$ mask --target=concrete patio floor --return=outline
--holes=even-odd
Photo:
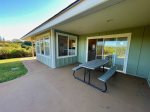
[[[146,81],[142,79],[120,74],[119,73],[108,82],[108,90],[105,94],[77,80],[72,76],[72,72],[71,70],[74,65],[64,67],[55,69],[51,69],[46,66],[35,60],[24,61],[25,66],[29,69],[28,73],[24,76],[14,80],[0,84],[0,112],[150,112],[150,89],[148,86]],[[81,74],[84,71],[80,71]]]

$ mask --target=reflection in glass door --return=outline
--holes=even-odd
[[[126,58],[127,44],[128,40],[127,42],[127,37],[119,37],[121,38],[117,38],[116,47],[115,63],[115,65],[116,65],[118,70],[123,71],[124,67],[125,60]]]
[[[96,56],[96,39],[90,39],[88,42],[88,61],[94,60]]]
[[[104,55],[103,53],[104,59],[108,58],[109,59],[109,63],[105,66],[109,68],[113,65],[114,65],[114,60],[115,62],[114,58],[116,53],[116,38],[108,38],[104,39]]]
[[[115,65],[116,67],[117,65],[117,70],[124,72],[126,71],[127,57],[126,53],[127,55],[128,41],[128,37],[126,36],[127,37],[123,37],[117,36],[119,37],[115,37],[99,38],[89,39],[88,42],[88,61],[95,59],[107,59],[105,58],[109,59],[109,63],[106,65],[105,66],[105,67],[110,68],[110,67]]]
[[[103,47],[104,47],[103,43],[103,39],[97,39],[96,46],[96,58],[98,59],[102,59],[103,57]]]

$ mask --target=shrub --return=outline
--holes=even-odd
[[[21,43],[21,47],[26,49],[27,50],[28,50],[32,47],[22,44]]]
[[[4,59],[13,58],[25,57],[29,57],[32,56],[32,52],[31,48],[28,50],[27,50],[23,48],[19,48],[15,49],[16,48],[6,47],[8,48],[4,47],[6,48],[0,48],[0,59]]]
[[[0,59],[16,58],[23,57],[28,57],[32,56],[32,51],[31,46],[24,45],[21,43],[6,42],[0,42]]]
[[[7,48],[0,48],[0,59],[5,59],[10,58],[10,50]]]
[[[9,42],[0,42],[0,47],[9,47],[16,48],[20,48],[21,43],[17,43]]]
[[[25,51],[21,49],[13,49],[11,52],[11,57],[15,58],[20,57],[24,57],[25,53]]]

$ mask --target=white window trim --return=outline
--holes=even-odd
[[[56,32],[56,44],[57,48],[56,46],[57,55],[57,59],[66,58],[70,57],[74,57],[77,56],[77,36],[72,35],[68,34],[60,33]],[[68,46],[67,44],[68,48],[68,55],[66,56],[59,56],[58,53],[59,55],[58,46],[58,35],[67,36],[68,38]],[[76,44],[75,55],[69,55],[69,38],[75,38],[76,40]]]
[[[44,36],[41,38],[35,41],[38,42],[39,42],[39,47],[40,53],[35,52],[38,54],[37,55],[46,57],[50,57],[51,56],[50,49],[50,36],[45,36],[47,35]],[[49,55],[45,55],[45,42],[45,38],[48,38],[49,42]],[[44,53],[44,54],[42,54],[41,49],[41,39],[43,41]]]
[[[40,55],[43,55],[45,56],[45,49],[44,50],[44,54],[42,54],[42,50],[41,52],[42,49],[41,44],[43,41],[43,47],[44,49],[45,47],[44,39],[42,37],[40,40]]]
[[[90,39],[94,39],[107,38],[112,38],[123,37],[127,37],[128,39],[128,41],[126,53],[126,58],[124,62],[124,66],[123,71],[117,70],[119,72],[126,73],[127,68],[128,58],[129,51],[131,38],[132,33],[124,33],[120,34],[116,34],[108,35],[97,36],[87,37],[86,46],[86,63],[88,60],[88,42]]]
[[[49,57],[51,56],[50,47],[50,42],[51,44],[50,40],[50,36],[46,37],[43,38],[44,42],[44,56]],[[45,52],[45,39],[48,39],[49,45],[49,55],[46,55]]]
[[[75,51],[75,55],[69,55],[70,56],[77,56],[77,36],[69,35],[68,42],[68,47],[69,49],[69,39],[75,39],[76,43],[75,44],[76,48]],[[68,54],[69,54],[69,50],[68,49]]]
[[[39,54],[37,49],[37,45],[39,48],[39,52],[40,50],[40,44],[38,39],[36,42],[36,54]],[[38,44],[39,44],[39,45],[38,46]]]

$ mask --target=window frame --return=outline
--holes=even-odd
[[[77,36],[72,35],[63,33],[60,33],[56,32],[56,47],[57,45],[56,49],[57,55],[57,59],[66,58],[70,57],[74,57],[77,56]],[[59,35],[66,36],[68,38],[67,41],[68,39],[67,46],[67,56],[59,56],[59,52],[58,47],[59,49],[58,42],[58,37]],[[75,54],[73,55],[69,55],[69,39],[73,39],[75,39],[75,47],[76,45],[75,50]]]
[[[49,56],[51,55],[50,50],[51,46],[50,48],[50,38],[45,36],[44,38],[43,36],[44,44],[44,56],[50,57]],[[49,44],[48,48],[49,46],[49,55],[46,55],[46,51],[45,53],[46,50],[45,47],[46,49],[45,43],[47,38]]]
[[[88,43],[89,39],[103,39],[103,45],[104,43],[104,39],[111,38],[116,38],[121,37],[119,38],[126,37],[127,37],[127,42],[128,40],[126,51],[126,58],[124,62],[124,66],[123,71],[117,70],[119,72],[126,73],[127,71],[127,67],[129,52],[131,39],[132,33],[122,33],[120,34],[115,34],[105,35],[95,36],[87,37],[86,42],[86,63],[88,60]],[[105,68],[107,69],[106,66]]]
[[[42,39],[39,39],[40,43],[40,54],[45,56],[45,47],[44,38],[40,38]],[[43,54],[42,51],[42,42],[43,44]]]
[[[38,39],[36,42],[36,54],[39,54],[37,55],[41,54],[40,41]],[[39,53],[37,48],[37,47],[39,47]]]
[[[45,56],[46,57],[50,57],[51,53],[50,50],[50,46],[51,42],[50,41],[50,37],[48,36],[42,36],[44,37],[40,38],[37,40],[35,41],[39,43],[39,47],[40,53],[35,52],[37,53],[37,55]],[[46,55],[45,52],[45,39],[48,39],[49,45],[49,55]],[[42,51],[41,46],[41,42],[43,41],[44,54],[42,54],[41,49]]]

